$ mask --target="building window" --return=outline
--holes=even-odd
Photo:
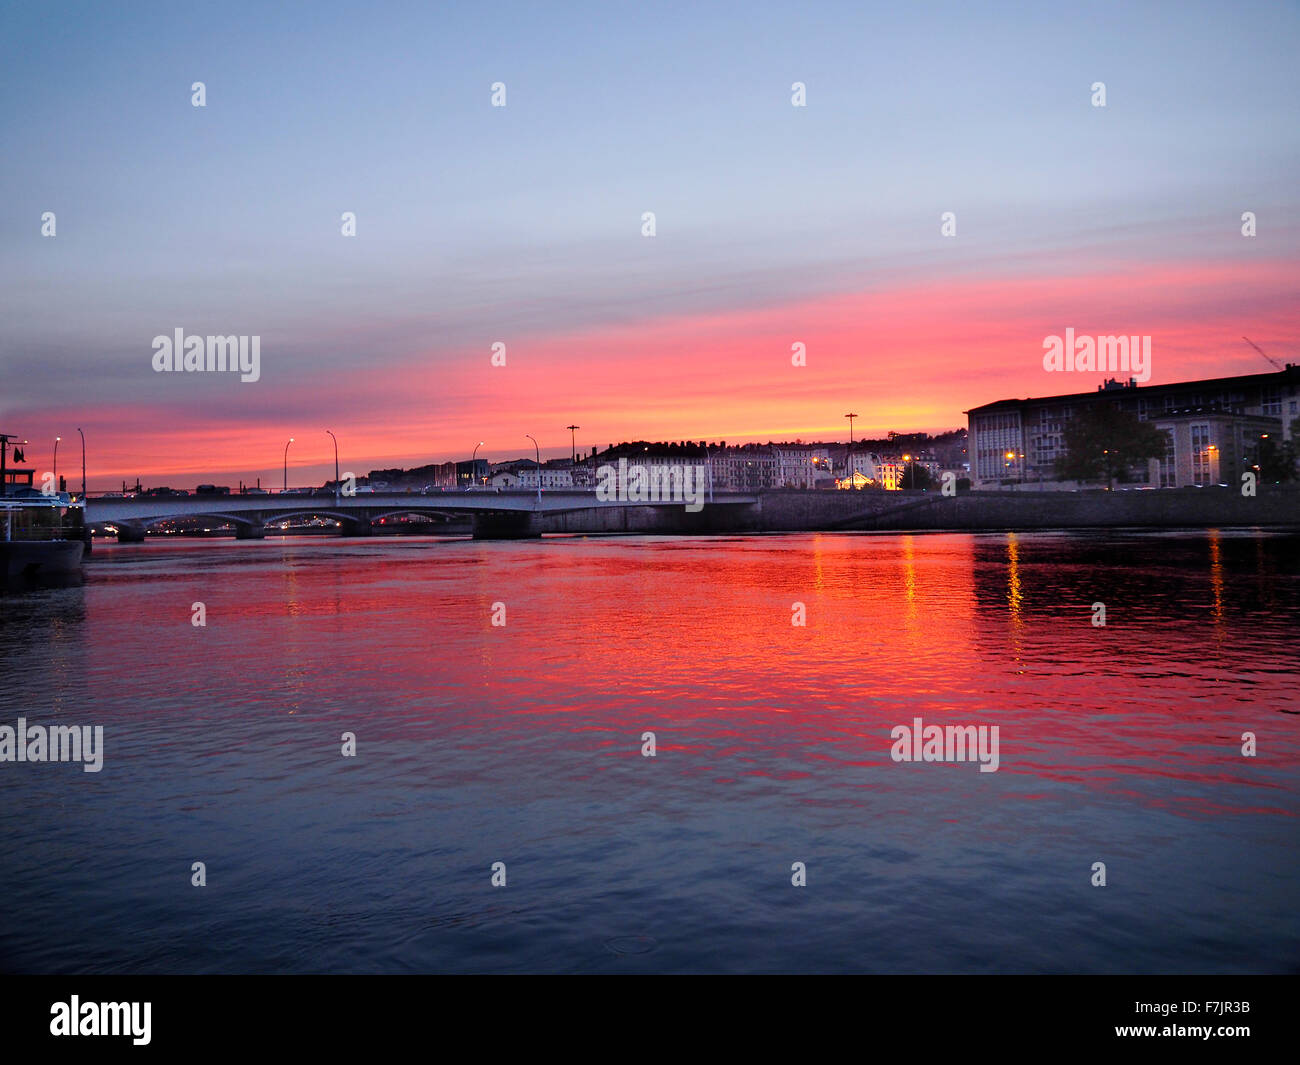
[[[1176,451],[1173,432],[1169,430],[1166,434],[1166,441],[1164,458],[1161,464],[1160,475],[1160,487],[1176,487]]]
[[[1209,483],[1211,478],[1211,449],[1209,428],[1208,424],[1190,426],[1192,461],[1193,483],[1203,485]]]

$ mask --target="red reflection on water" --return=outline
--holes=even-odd
[[[854,801],[859,792],[963,785],[980,776],[975,765],[895,764],[889,758],[891,727],[910,723],[999,725],[1001,779],[1050,781],[1051,789],[998,786],[999,797],[1058,802],[1080,787],[1201,816],[1229,811],[1289,815],[1286,779],[1298,767],[1297,718],[1275,711],[1290,706],[1297,614],[1294,579],[1279,571],[1282,542],[1211,535],[1175,541],[1056,535],[817,535],[742,539],[553,539],[530,543],[311,541],[106,548],[85,590],[88,675],[127,715],[167,716],[225,731],[234,746],[288,716],[322,744],[345,725],[372,743],[425,743],[481,753],[496,772],[520,759],[560,759],[574,777],[638,765],[643,731],[657,733],[656,770],[683,782],[821,789],[806,801]],[[1206,792],[1226,785],[1259,789],[1259,803],[1208,800]],[[1250,729],[1266,737],[1256,760],[1240,756],[1241,734]],[[206,602],[208,627],[188,623],[193,601]],[[1108,625],[1094,628],[1090,606],[1106,602]],[[1259,611],[1263,587],[1272,588],[1270,612]],[[506,624],[492,625],[495,604],[504,604]],[[791,624],[801,603],[807,624]]]

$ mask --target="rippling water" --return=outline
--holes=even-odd
[[[104,769],[95,775],[70,764],[0,764],[0,969],[24,971],[688,971],[1197,972],[1300,971],[1298,772],[1300,765],[1300,539],[1275,533],[804,535],[739,538],[553,538],[531,542],[287,540],[96,545],[80,587],[0,594],[0,722],[104,725]],[[1000,726],[1000,767],[891,761],[891,728],[913,721]],[[340,756],[342,732],[356,733],[357,758]],[[190,886],[192,862],[206,862],[207,887]],[[1242,757],[1242,732],[1257,734],[1258,757]],[[806,863],[807,887],[791,886],[794,861]],[[657,734],[657,757],[640,754],[646,730]],[[1107,886],[1092,887],[1092,863],[1105,862]],[[496,861],[507,863],[506,887],[489,883]],[[206,628],[191,624],[193,603],[206,604]],[[794,603],[805,604],[807,626],[791,625]],[[1106,604],[1106,627],[1091,624],[1096,602]]]

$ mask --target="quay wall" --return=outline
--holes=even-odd
[[[1300,486],[1264,487],[1252,498],[1230,488],[1180,489],[1137,491],[1036,492],[1032,491],[968,492],[947,498],[938,492],[815,491],[781,490],[761,492],[756,505],[708,506],[693,515],[680,506],[645,506],[539,515],[538,531],[545,533],[636,534],[677,534],[857,530],[1020,530],[1099,527],[1204,528],[1224,526],[1300,527]]]

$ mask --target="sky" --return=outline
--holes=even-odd
[[[1300,4],[994,3],[379,4],[72,4],[8,2],[0,11],[0,430],[27,437],[30,464],[72,476],[85,430],[90,485],[281,482],[287,439],[289,484],[318,484],[333,474],[333,430],[345,472],[468,458],[525,456],[569,454],[572,423],[580,451],[629,439],[714,440],[846,439],[849,410],[858,436],[964,427],[966,410],[998,399],[1092,390],[1108,375],[1045,371],[1043,339],[1056,333],[1152,336],[1151,384],[1270,370],[1243,335],[1281,362],[1300,359]],[[153,370],[153,337],[184,333],[260,336],[260,378]],[[192,83],[204,82],[205,107],[192,106]],[[343,212],[356,215],[356,236],[343,236]],[[505,107],[492,106],[493,83],[505,84]]]

